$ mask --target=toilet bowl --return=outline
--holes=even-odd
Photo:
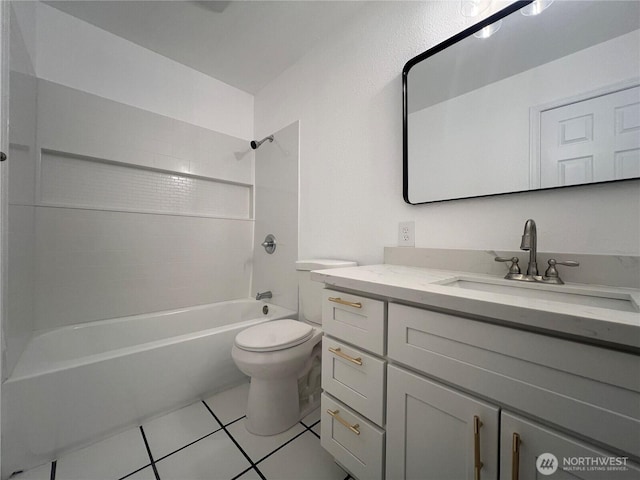
[[[232,350],[232,357],[239,369],[251,379],[245,424],[248,431],[257,435],[273,435],[288,430],[304,416],[319,405],[320,395],[320,365],[322,332],[321,325],[321,298],[322,284],[310,280],[310,270],[356,266],[355,262],[331,260],[296,261],[299,283],[299,320],[289,319],[275,320],[248,328],[237,335]]]
[[[285,319],[265,323],[241,332],[236,338],[232,351],[232,356],[239,369],[251,378],[250,390],[245,425],[250,432],[259,435],[273,435],[288,429],[300,420],[302,413],[300,404],[298,379],[302,376],[316,346],[320,346],[322,331],[298,320]],[[267,336],[275,329],[285,338],[284,332],[293,331],[291,338],[295,338],[301,330],[293,324],[299,324],[309,328],[302,342],[291,340],[289,346],[285,346],[287,340],[275,340],[273,345],[256,349],[255,344],[270,343],[274,339]],[[243,337],[243,333],[252,334],[251,339]],[[257,340],[260,333],[265,333],[261,340]],[[258,332],[249,332],[249,330],[258,330]],[[316,353],[320,355],[319,347]]]

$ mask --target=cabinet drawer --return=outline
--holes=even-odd
[[[366,350],[383,356],[385,352],[385,302],[355,295],[324,289],[323,294],[322,314],[323,322],[323,330],[328,334],[354,344]]]
[[[531,480],[544,477],[538,473],[537,460],[542,454],[547,454],[547,465],[538,467],[548,475],[553,474],[548,478],[598,480],[606,479],[627,480],[640,478],[640,467],[625,457],[620,457],[610,452],[605,452],[594,446],[563,434],[531,421],[503,411],[501,417],[501,431],[500,476],[501,480]],[[548,456],[552,454],[555,458]]]
[[[355,348],[329,337],[323,337],[322,371],[322,388],[329,393],[372,421],[379,425],[384,425],[385,366],[386,362]]]
[[[385,432],[325,393],[323,393],[321,399],[321,445],[326,450],[341,464],[360,480],[377,479],[382,479],[383,473],[384,443]]]

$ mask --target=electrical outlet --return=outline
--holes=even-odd
[[[409,221],[407,222],[400,222],[398,230],[398,246],[402,246],[415,247],[415,221]]]

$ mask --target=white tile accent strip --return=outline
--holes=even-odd
[[[250,215],[251,186],[237,185],[172,173],[167,173],[138,167],[122,165],[46,151],[43,151],[41,169],[41,201],[46,204],[114,210],[161,213],[196,214],[248,219]]]

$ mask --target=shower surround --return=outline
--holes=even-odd
[[[5,339],[2,398],[3,433],[13,441],[3,442],[3,479],[15,470],[30,467],[195,400],[238,381],[240,373],[230,360],[232,340],[241,327],[293,314],[298,302],[294,263],[298,256],[298,194],[299,126],[296,122],[281,130],[257,152],[262,168],[255,169],[256,158],[248,140],[253,137],[253,97],[38,2],[12,3],[12,72],[11,111],[11,167],[9,171],[9,315],[2,320]],[[278,254],[268,258],[254,237],[267,228],[279,238]],[[247,299],[256,290],[274,291],[268,314],[263,313],[264,303]]]
[[[259,304],[249,298],[253,250],[253,154],[247,140],[236,138],[28,75],[30,91],[23,89],[11,97],[13,111],[18,111],[30,92],[38,98],[31,119],[11,124],[13,161],[9,176],[9,246],[10,290],[21,294],[8,296],[10,314],[3,325],[7,334],[2,395],[2,432],[10,441],[3,442],[2,479],[16,470],[29,468],[153,416],[174,409],[244,379],[229,357],[233,338],[241,328],[293,312],[273,307],[270,315],[264,315]]]

